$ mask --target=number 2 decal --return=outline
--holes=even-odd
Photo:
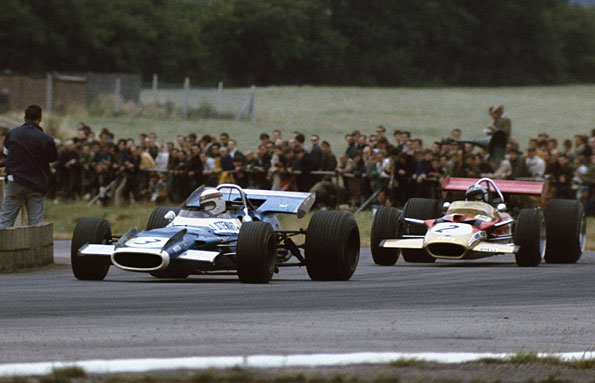
[[[444,231],[455,230],[459,228],[459,226],[455,224],[452,224],[446,227],[443,227],[437,230],[434,231],[437,233],[443,233]]]

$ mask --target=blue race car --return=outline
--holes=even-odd
[[[71,248],[71,263],[74,276],[80,280],[104,280],[111,265],[127,271],[148,273],[157,278],[185,278],[192,274],[227,273],[236,270],[241,283],[268,283],[281,266],[305,266],[312,280],[349,280],[355,270],[359,259],[360,240],[358,227],[353,216],[347,213],[336,211],[319,211],[313,214],[306,230],[282,230],[275,213],[295,214],[301,219],[314,204],[315,194],[308,193],[245,189],[233,184],[222,184],[215,188],[198,187],[188,198],[182,208],[156,207],[150,216],[145,230],[140,232],[135,228],[120,236],[112,235],[110,225],[106,220],[95,218],[82,218],[78,220],[74,231]],[[294,242],[297,236],[304,236],[303,244]],[[289,262],[294,256],[297,261]]]

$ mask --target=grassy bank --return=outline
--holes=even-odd
[[[589,132],[594,128],[595,114],[592,102],[595,97],[595,85],[563,86],[480,88],[368,88],[346,87],[263,87],[256,90],[256,122],[214,119],[201,119],[183,120],[179,112],[162,116],[151,109],[152,95],[150,90],[142,91],[141,100],[145,105],[128,108],[128,112],[115,117],[107,105],[92,114],[82,108],[69,108],[64,115],[55,113],[44,121],[45,126],[57,128],[63,139],[74,136],[77,122],[84,121],[97,131],[104,127],[109,128],[118,137],[138,137],[139,133],[156,132],[160,142],[174,140],[176,135],[189,133],[217,135],[225,130],[238,141],[240,150],[254,149],[259,142],[259,133],[280,129],[287,139],[295,130],[308,134],[316,133],[331,143],[336,153],[344,151],[344,134],[356,129],[371,135],[377,125],[383,124],[391,134],[394,129],[409,129],[414,136],[422,138],[426,144],[445,136],[454,128],[462,128],[465,138],[481,138],[485,127],[492,122],[486,110],[494,103],[502,103],[513,123],[513,134],[525,149],[528,139],[543,131],[560,140]],[[183,104],[183,91],[165,90],[158,95],[161,103],[168,101],[180,108]],[[213,100],[212,90],[195,90],[190,92],[190,107],[197,107],[206,99]],[[249,89],[230,90],[237,110]],[[15,111],[9,115],[17,121],[21,119],[22,111]]]

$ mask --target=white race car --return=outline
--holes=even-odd
[[[514,254],[518,266],[537,266],[544,258],[547,263],[575,263],[580,258],[585,247],[586,231],[586,219],[582,205],[576,200],[550,200],[543,213],[539,208],[520,208],[512,203],[504,204],[504,194],[544,197],[545,182],[538,182],[483,179],[448,178],[443,182],[442,189],[447,192],[466,192],[466,200],[442,204],[436,199],[412,198],[405,204],[402,214],[396,208],[382,207],[376,213],[372,224],[371,237],[371,249],[375,263],[381,265],[395,265],[401,251],[405,262],[433,262],[437,259],[461,260],[482,258],[500,254]]]

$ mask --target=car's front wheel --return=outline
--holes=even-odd
[[[276,254],[277,244],[276,236],[275,232],[270,224],[265,222],[244,222],[241,227],[237,242],[236,255],[236,264],[239,280],[244,283],[268,283],[272,278],[277,266],[277,258]]]
[[[402,216],[406,218],[411,218],[425,220],[435,218],[439,218],[442,210],[440,201],[435,199],[419,198],[410,198],[407,202],[404,207]],[[430,255],[423,249],[403,249],[402,252],[403,258],[406,262],[415,263],[431,263],[436,261],[436,259]],[[413,224],[406,224],[408,231],[406,234],[413,235],[423,235],[428,231],[423,225]]]
[[[373,219],[371,230],[371,253],[375,264],[387,266],[394,265],[397,261],[400,253],[399,249],[379,247],[382,240],[389,239],[395,239],[399,237],[399,225],[400,213],[398,209],[391,207],[387,207],[381,206],[376,212]]]
[[[71,265],[74,276],[80,280],[103,280],[108,273],[111,261],[86,256],[82,256],[78,254],[79,249],[86,244],[105,244],[111,241],[112,236],[109,222],[103,219],[93,218],[80,218],[77,222],[75,227],[71,244]]]

